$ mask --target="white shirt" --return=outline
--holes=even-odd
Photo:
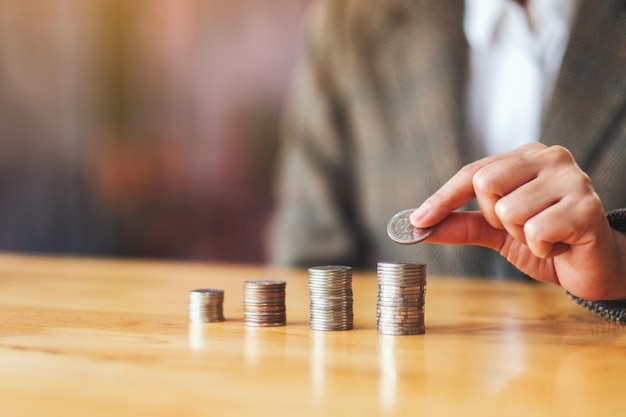
[[[475,158],[507,151],[529,142],[539,140],[542,116],[553,89],[569,37],[570,27],[578,4],[578,0],[529,0],[526,9],[514,0],[465,0],[464,32],[470,47],[470,74],[467,99],[470,133],[475,142]]]

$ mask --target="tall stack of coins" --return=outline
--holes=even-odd
[[[319,266],[309,268],[310,318],[310,327],[314,330],[349,330],[353,328],[353,303],[352,280],[352,269],[348,266]]]
[[[377,267],[378,287],[377,310],[377,328],[380,333],[391,335],[412,335],[425,333],[424,314],[426,283],[426,264],[414,262],[379,262]]]
[[[284,326],[286,323],[286,316],[285,295],[286,281],[264,280],[256,280],[254,281],[245,281],[243,291],[244,323],[249,326],[263,327],[278,326]]]
[[[217,322],[224,321],[223,309],[224,291],[220,289],[196,289],[189,292],[189,317],[192,322]]]

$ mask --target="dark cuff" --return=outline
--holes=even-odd
[[[592,301],[583,299],[575,296],[568,292],[567,294],[577,303],[583,307],[609,320],[626,323],[626,300],[600,300]]]
[[[609,320],[622,322],[626,322],[626,300],[605,300],[591,301],[580,298],[568,293],[569,296],[577,303],[587,309]],[[626,209],[618,209],[607,212],[607,218],[612,228],[621,232],[626,232]]]
[[[612,228],[621,232],[626,232],[626,209],[617,209],[607,212],[607,218],[609,223]]]

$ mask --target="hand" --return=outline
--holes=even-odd
[[[572,156],[565,148],[557,146],[549,147],[539,143],[531,143],[509,152],[485,158],[464,167],[411,215],[411,223],[418,228],[438,225],[426,242],[449,244],[469,244],[489,247],[497,251],[523,272],[537,280],[560,285],[574,295],[587,299],[626,299],[626,235],[611,229],[599,198],[593,189],[590,179],[577,165]],[[461,212],[456,210],[475,198],[478,202],[481,212]]]

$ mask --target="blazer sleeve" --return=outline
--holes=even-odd
[[[599,300],[595,301],[587,300],[577,297],[570,293],[567,294],[580,305],[593,312],[609,320],[621,322],[626,322],[626,299],[622,300]],[[612,228],[621,232],[626,232],[626,209],[618,209],[607,212],[607,218]]]

